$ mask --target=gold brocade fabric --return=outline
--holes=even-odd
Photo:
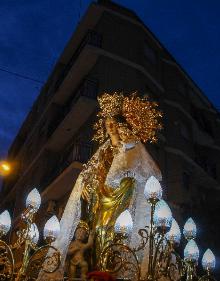
[[[102,196],[99,209],[97,213],[96,227],[103,226],[107,226],[109,227],[114,226],[115,222],[117,218],[124,210],[128,208],[131,200],[134,189],[134,184],[135,182],[133,178],[129,177],[126,177],[122,179],[118,188],[114,189],[109,188],[107,194]]]
[[[134,179],[130,177],[121,177],[120,182],[116,188],[106,184],[106,178],[113,161],[114,154],[119,152],[114,149],[109,145],[103,148],[100,152],[100,156],[99,161],[97,166],[96,164],[96,176],[95,181],[90,179],[87,184],[91,184],[90,188],[92,191],[92,199],[90,202],[90,208],[91,212],[90,217],[90,221],[92,221],[93,228],[96,228],[106,226],[110,227],[113,226],[115,221],[122,211],[123,212],[126,208],[128,208],[131,200],[134,188]]]
[[[109,240],[113,238],[113,231],[116,220],[121,213],[128,208],[129,208],[134,191],[135,181],[133,177],[126,176],[126,173],[121,174],[120,180],[117,186],[106,185],[106,179],[112,164],[114,158],[118,153],[120,148],[115,148],[108,144],[100,149],[98,162],[91,161],[88,165],[90,166],[92,174],[86,178],[85,185],[91,192],[90,201],[88,202],[90,211],[89,214],[89,223],[92,228],[95,229],[97,238],[96,241],[96,256],[98,257],[103,248]],[[91,176],[95,174],[95,178]],[[121,171],[119,169],[118,173]]]
[[[99,258],[101,253],[111,240],[114,239],[114,228],[115,222],[117,218],[123,211],[129,207],[132,197],[134,189],[134,182],[135,182],[133,178],[122,178],[120,185],[117,189],[109,189],[108,194],[101,196],[99,207],[96,213],[95,220],[94,219],[96,231],[95,251],[96,261],[99,265]]]

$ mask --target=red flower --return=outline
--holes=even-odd
[[[87,277],[89,278],[87,279],[93,279],[95,281],[115,281],[115,277],[114,279],[109,273],[97,271],[93,271],[93,272],[88,273]]]

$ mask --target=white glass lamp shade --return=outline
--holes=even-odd
[[[120,214],[115,223],[115,232],[118,233],[125,234],[129,235],[132,231],[133,227],[133,223],[131,215],[129,211],[127,210],[126,210]]]
[[[159,181],[153,176],[151,176],[147,181],[145,185],[144,194],[146,199],[150,201],[151,200],[160,200],[162,197],[162,189]]]
[[[214,256],[213,252],[209,249],[207,249],[203,256],[202,261],[202,265],[204,270],[214,270],[216,262],[215,256]]]
[[[31,207],[33,208],[34,212],[37,212],[40,207],[41,203],[41,198],[40,194],[36,188],[34,188],[28,195],[26,201],[26,208]]]
[[[5,235],[7,234],[11,227],[11,218],[9,212],[7,210],[3,211],[0,215],[0,234]]]
[[[32,242],[32,243],[37,244],[39,240],[39,232],[36,224],[34,222],[33,225],[32,223],[28,234],[29,238]]]
[[[181,239],[181,233],[180,228],[178,224],[174,218],[172,218],[172,222],[170,230],[166,233],[166,238],[170,241],[176,244],[179,244]]]
[[[197,230],[196,225],[193,219],[191,218],[189,218],[186,222],[184,226],[183,233],[185,237],[188,240],[197,238],[196,237]]]
[[[154,224],[156,227],[164,229],[169,229],[171,225],[172,221],[172,213],[168,205],[164,200],[160,200],[155,206],[154,217],[153,215]]]
[[[198,247],[196,243],[192,238],[191,240],[189,240],[184,250],[184,258],[185,260],[189,260],[195,262],[197,262],[199,258],[199,251]]]
[[[56,239],[58,236],[60,232],[60,224],[58,219],[55,215],[51,217],[46,223],[44,227],[44,239],[49,239],[56,240]]]

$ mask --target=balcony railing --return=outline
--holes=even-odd
[[[74,53],[67,65],[65,67],[62,73],[58,79],[55,85],[55,91],[58,89],[68,73],[78,57],[81,52],[86,45],[91,45],[97,47],[101,47],[102,41],[102,36],[98,33],[95,31],[91,30],[90,29],[82,40],[79,46],[75,52]]]
[[[77,99],[81,96],[82,96],[95,99],[97,98],[98,90],[98,81],[95,79],[85,79],[83,82],[75,92],[75,93],[71,95],[71,98],[67,101],[65,106],[62,108],[62,112],[61,110],[60,113],[50,124],[47,131],[47,137],[50,137],[58,126],[69,112],[70,112]]]
[[[77,161],[82,163],[86,163],[92,155],[93,151],[93,148],[91,144],[74,144],[72,153],[72,157],[73,161]]]
[[[73,145],[67,149],[62,154],[62,156],[59,163],[59,160],[54,162],[54,169],[49,175],[45,175],[46,180],[43,179],[43,183],[40,185],[43,189],[55,180],[72,162],[76,161],[81,163],[85,163],[89,160],[92,155],[93,151],[93,147],[91,144],[81,143],[73,143]]]

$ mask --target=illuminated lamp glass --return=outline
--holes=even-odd
[[[197,238],[196,237],[197,230],[196,225],[193,219],[191,218],[189,218],[186,222],[184,226],[183,233],[185,237],[188,240]]]
[[[155,206],[154,216],[153,217],[154,225],[158,228],[160,228],[167,231],[168,230],[170,229],[172,221],[172,213],[168,205],[164,200],[160,200]]]
[[[207,249],[203,256],[202,261],[202,265],[204,270],[214,270],[216,262],[215,256],[214,256],[213,252],[209,249]]]
[[[180,228],[178,224],[174,218],[172,218],[172,222],[170,230],[166,233],[166,238],[171,242],[177,244],[179,244],[181,239],[181,233]]]
[[[44,239],[49,239],[53,241],[56,240],[60,232],[60,224],[58,219],[55,215],[51,217],[46,223],[44,227]]]
[[[37,212],[40,207],[41,203],[41,198],[40,194],[36,188],[34,188],[28,195],[26,201],[26,208],[30,207],[34,209],[32,210],[35,212]]]
[[[10,229],[11,227],[11,218],[9,212],[6,210],[4,211],[0,214],[0,236],[2,235],[6,235]]]
[[[184,250],[184,259],[190,261],[197,262],[199,258],[199,251],[198,247],[196,243],[192,238],[191,240],[189,240]]]
[[[145,185],[144,194],[146,199],[150,201],[152,200],[157,201],[161,199],[162,197],[162,189],[159,181],[153,176],[151,176],[147,181]]]
[[[127,210],[126,210],[120,214],[115,223],[115,232],[118,233],[125,234],[129,235],[132,231],[133,227],[133,223],[131,215],[129,211]]]

